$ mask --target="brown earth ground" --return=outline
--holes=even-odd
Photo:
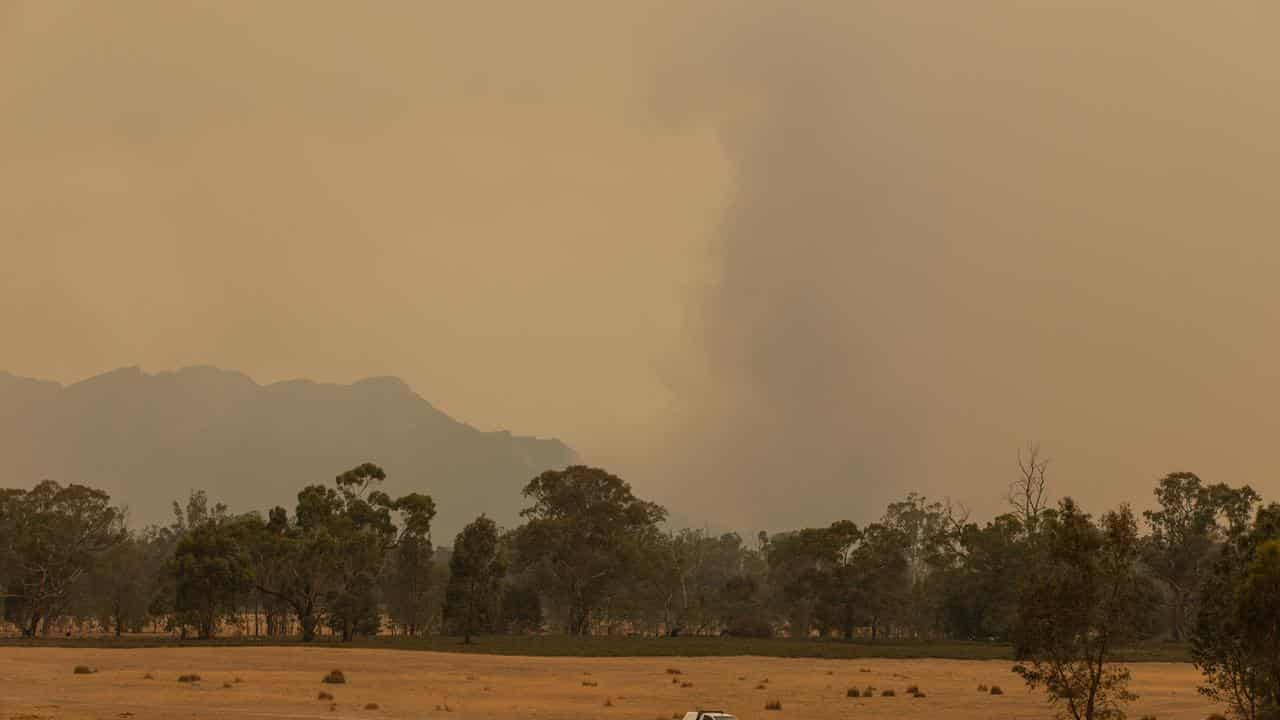
[[[1053,717],[1042,695],[1027,692],[1006,661],[928,660],[837,660],[739,657],[669,658],[531,658],[362,649],[241,647],[132,649],[0,648],[0,720],[78,720],[84,718],[323,718],[439,718],[668,720],[673,714],[700,707],[724,709],[744,720],[783,720],[803,718],[927,718],[931,720],[975,720]],[[1196,693],[1199,676],[1191,665],[1176,663],[1134,663],[1132,689],[1141,697],[1129,707],[1131,717],[1153,715],[1162,720],[1201,720],[1219,708]],[[346,673],[346,685],[322,685],[321,677],[335,667]],[[875,698],[846,698],[846,689],[877,687]],[[1001,685],[1003,696],[977,693],[978,684]],[[74,675],[73,668],[81,663],[99,669],[96,674]],[[200,674],[199,684],[178,683],[179,674]],[[905,689],[914,683],[927,696],[907,697]],[[780,700],[782,711],[765,711],[765,703]],[[333,693],[334,702],[316,699],[321,691]],[[883,689],[895,689],[897,697],[880,697]]]

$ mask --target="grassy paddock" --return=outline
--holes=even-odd
[[[425,638],[383,637],[363,639],[343,644],[320,639],[310,645],[318,647],[345,647],[415,651],[454,652],[500,655],[567,657],[655,657],[748,656],[843,659],[872,658],[926,658],[980,660],[1013,660],[1013,650],[1008,644],[953,641],[863,641],[723,638],[715,637],[641,638],[596,636],[584,637],[550,636],[487,636],[475,638],[470,646],[463,644],[459,638],[434,636]],[[258,647],[303,645],[300,641],[229,638],[206,641],[179,641],[166,636],[132,635],[119,638],[109,637],[0,640],[0,648],[29,646],[48,647],[126,648],[199,646]],[[1129,662],[1189,662],[1188,646],[1169,643],[1154,643],[1124,650],[1120,657]]]

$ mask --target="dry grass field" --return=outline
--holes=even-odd
[[[360,649],[274,647],[103,649],[9,647],[0,649],[0,720],[203,718],[447,718],[668,720],[673,714],[700,707],[726,709],[744,720],[786,720],[804,718],[926,718],[930,720],[975,720],[1053,717],[1042,696],[1027,693],[1005,661],[878,659],[839,660],[739,657],[665,658],[600,658],[524,657]],[[1134,690],[1142,697],[1130,707],[1132,717],[1153,715],[1162,720],[1201,720],[1218,708],[1195,693],[1198,675],[1190,665],[1177,663],[1133,663]],[[334,668],[344,671],[346,685],[322,684],[321,677]],[[846,698],[848,687],[876,687],[874,698]],[[996,696],[976,691],[979,684],[1002,686],[1005,694]],[[77,664],[98,669],[94,674],[74,674]],[[910,697],[905,690],[915,684],[926,697]],[[180,684],[178,677],[197,674],[200,682]],[[765,710],[766,702],[780,701],[782,710]],[[895,697],[880,696],[885,688],[895,690]],[[321,692],[331,693],[333,700],[318,699]]]

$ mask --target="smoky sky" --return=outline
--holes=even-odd
[[[397,374],[445,411],[479,426],[561,438],[696,524],[774,530],[848,517],[865,522],[910,489],[969,505],[981,516],[997,511],[1020,445],[1039,441],[1051,458],[1052,489],[1095,506],[1147,501],[1154,478],[1178,469],[1276,494],[1276,340],[1278,60],[1269,32],[1280,16],[1262,3],[1004,3],[811,2],[370,4],[0,3],[0,368],[69,382],[123,364],[155,370],[203,362],[244,370],[262,381],[293,377],[338,381]]]

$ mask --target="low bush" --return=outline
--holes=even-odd
[[[852,698],[857,698],[862,696],[857,687],[850,687],[847,691],[846,696]]]
[[[1000,686],[996,685],[992,685],[989,692],[992,695],[1003,695],[1004,693]]]
[[[324,676],[322,680],[323,683],[332,684],[345,684],[346,682],[344,673],[338,669],[334,669]]]
[[[782,710],[782,706],[781,701],[776,699],[765,702],[764,710],[774,711],[778,711]]]
[[[317,696],[317,700],[322,701],[333,701],[334,697],[331,693],[324,691],[320,691]]]
[[[201,678],[198,674],[185,674],[178,677],[178,682],[183,683],[195,683],[200,682]]]
[[[73,674],[95,674],[97,671],[97,669],[86,665],[78,665],[74,667]]]

